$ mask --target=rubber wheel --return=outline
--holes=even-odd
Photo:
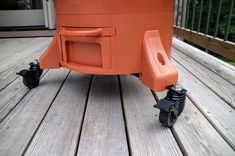
[[[184,100],[180,102],[178,109],[178,116],[180,116],[183,111],[185,107],[185,98]]]
[[[163,126],[171,128],[173,127],[177,120],[178,116],[175,115],[174,112],[167,112],[163,110],[160,111],[159,120],[160,122]]]
[[[30,78],[25,78],[24,76],[23,81],[24,85],[28,87],[30,89],[32,89],[38,86],[39,82],[39,80],[35,80],[37,79],[32,77]]]
[[[38,86],[39,85],[40,77],[42,73],[42,71],[43,70],[39,69],[36,71],[28,71],[28,73],[23,77],[23,81],[24,85],[28,87],[30,89],[32,89]]]

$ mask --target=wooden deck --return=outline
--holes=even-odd
[[[52,38],[24,38],[20,39],[0,39],[0,152],[0,156],[35,155],[56,155],[98,155],[102,156],[123,155],[158,156],[167,155],[190,155],[197,156],[202,155],[235,156],[235,68],[220,61],[176,39],[173,39],[173,62],[180,72],[180,82],[188,91],[186,107],[173,129],[163,128],[158,120],[158,111],[152,107],[156,102],[155,96],[133,76],[103,76],[87,75],[71,72],[65,69],[44,71],[39,87],[29,91],[22,83],[22,78],[14,74],[19,70],[28,66],[28,63],[38,57],[47,47]],[[156,93],[158,98],[164,97],[166,93]]]

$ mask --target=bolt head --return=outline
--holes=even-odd
[[[176,84],[174,88],[175,91],[182,91],[183,89],[183,88],[180,84]]]

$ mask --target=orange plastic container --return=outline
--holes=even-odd
[[[40,68],[44,69],[65,67],[74,71],[85,73],[110,75],[123,74],[139,74],[141,81],[150,88],[155,91],[163,91],[168,86],[175,85],[178,80],[178,71],[172,66],[170,59],[172,42],[173,0],[62,0],[55,0],[57,28],[54,39],[49,47],[40,58]]]

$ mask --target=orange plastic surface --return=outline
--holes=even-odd
[[[150,31],[155,30],[159,30],[158,39],[151,44],[162,47],[161,55],[165,57],[170,57],[172,40],[172,34],[173,0],[77,0],[69,0],[63,1],[59,0],[55,0],[56,8],[56,13],[57,29],[55,37],[47,51],[40,57],[40,67],[43,69],[64,67],[78,72],[96,74],[112,75],[121,74],[129,74],[138,73],[142,74],[141,80],[149,87],[155,90],[163,90],[167,85],[176,83],[177,78],[174,70],[167,65],[165,68],[168,68],[168,75],[162,69],[156,70],[159,66],[150,61],[151,57],[156,57],[155,53],[144,48],[148,46],[148,44],[143,45],[144,36]],[[152,64],[150,66],[148,62]],[[169,65],[171,65],[170,60]]]
[[[177,83],[178,79],[178,73],[176,69],[171,63],[168,56],[167,56],[162,44],[159,32],[158,30],[154,31],[147,31],[144,36],[144,45],[143,64],[143,68],[142,73],[140,78],[143,83],[150,88],[155,91],[160,91],[164,90],[167,86],[175,85]]]

